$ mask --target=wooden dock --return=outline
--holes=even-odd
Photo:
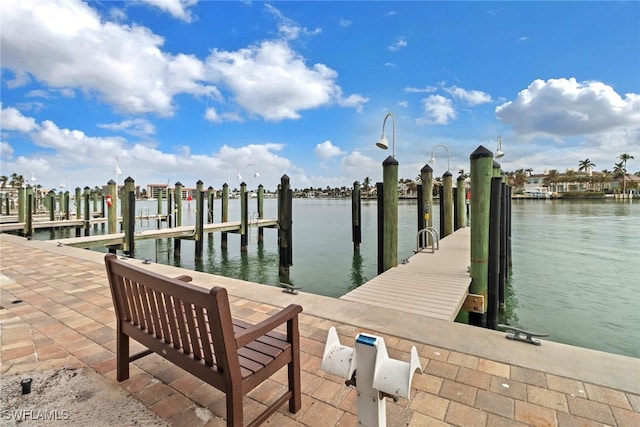
[[[96,235],[80,237],[60,239],[55,239],[59,244],[81,248],[86,248],[124,244],[125,233],[116,233],[112,234]],[[134,233],[135,241],[164,238],[189,238],[195,236],[195,225],[169,228],[144,230]],[[241,225],[240,221],[231,222],[203,224],[203,233],[222,232],[236,233],[240,231]],[[250,222],[248,225],[254,227],[277,228],[278,221],[275,219],[259,219]]]
[[[405,264],[401,264],[386,271],[341,297],[341,299],[397,310],[402,312],[415,314],[453,321],[456,317],[467,297],[471,278],[468,269],[470,265],[470,228],[462,228],[440,241],[440,249],[432,253],[426,250],[415,254]]]
[[[74,215],[69,219],[48,220],[48,216],[44,219],[34,217],[32,224],[32,229],[48,229],[70,227],[81,227],[85,225],[86,221],[83,219],[76,219]],[[3,220],[0,220],[0,232],[21,231],[25,229],[27,223],[21,222],[17,222],[17,216],[13,216],[13,220],[5,217]],[[135,221],[166,221],[167,215],[158,215],[136,216]],[[90,225],[101,224],[105,224],[109,221],[107,217],[94,216],[88,220]],[[122,222],[122,218],[120,216],[117,220],[119,224]]]

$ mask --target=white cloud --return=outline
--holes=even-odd
[[[315,35],[321,33],[322,29],[318,28],[314,30],[309,30],[305,27],[301,27],[293,20],[284,16],[279,9],[270,4],[265,4],[265,8],[274,16],[279,20],[278,29],[283,38],[287,40],[293,40],[298,38],[300,34],[311,35]]]
[[[640,95],[632,93],[621,96],[610,86],[598,81],[577,82],[575,78],[561,79],[536,80],[518,94],[515,100],[505,103],[495,108],[496,116],[504,124],[511,125],[516,132],[524,136],[544,135],[558,137],[595,134],[616,129],[640,127]]]
[[[98,127],[114,131],[115,132],[124,132],[124,133],[139,137],[143,137],[155,134],[155,125],[145,119],[139,118],[137,119],[129,119],[118,123],[102,124],[97,124]]]
[[[396,51],[402,48],[407,46],[408,44],[405,38],[404,37],[400,37],[391,45],[387,48],[391,51]]]
[[[418,125],[433,124],[439,124],[443,125],[448,123],[452,120],[456,119],[457,115],[451,100],[440,95],[430,95],[429,97],[424,99],[421,101],[424,107],[425,116],[418,119],[417,122]]]
[[[409,102],[405,100],[406,101],[398,101],[395,103],[399,106],[404,108],[408,108],[409,106]]]
[[[372,176],[379,175],[381,168],[381,161],[377,161],[370,157],[364,155],[358,151],[354,151],[342,159],[341,166],[350,176],[363,176],[372,175]]]
[[[453,96],[457,98],[462,100],[472,106],[479,105],[493,101],[490,95],[484,92],[476,90],[468,90],[454,86],[449,87],[444,89]]]
[[[37,129],[38,127],[34,118],[24,116],[18,109],[11,107],[10,107],[0,109],[0,123],[2,130],[23,132],[21,133],[27,133]],[[2,107],[2,103],[0,103],[0,108]]]
[[[406,87],[402,90],[406,93],[431,93],[436,91],[438,87],[434,86],[427,86],[424,88],[410,87]]]
[[[14,151],[10,144],[4,141],[0,141],[0,159],[8,159],[12,158]]]
[[[228,112],[220,113],[213,107],[208,107],[205,112],[205,119],[211,122],[218,124],[225,122],[243,122],[242,117],[238,113],[232,112]]]
[[[345,28],[349,27],[352,23],[352,21],[345,18],[344,17],[340,17],[339,19],[338,17],[338,25],[343,28]]]
[[[192,55],[171,55],[162,51],[163,38],[140,26],[102,22],[100,17],[90,5],[76,0],[53,0],[45,2],[30,0],[3,3],[3,11],[0,15],[3,67],[15,73],[14,86],[28,81],[24,76],[28,73],[45,84],[60,89],[78,88],[88,95],[96,95],[119,111],[127,113],[145,113],[150,112],[165,116],[171,115],[174,109],[173,98],[176,94],[209,95],[218,95],[215,88],[202,83],[204,76],[204,64]]]
[[[358,108],[368,100],[358,94],[343,98],[341,89],[336,83],[337,73],[322,63],[308,67],[301,56],[294,52],[286,41],[268,41],[232,52],[221,50],[214,50],[206,61],[213,81],[225,85],[232,93],[235,101],[251,114],[260,116],[267,120],[276,121],[287,119],[296,119],[300,117],[299,111],[335,103]]]
[[[318,157],[323,160],[327,160],[331,158],[339,155],[343,153],[339,147],[335,146],[328,139],[322,143],[317,144],[314,150],[314,154]]]
[[[190,23],[193,19],[192,12],[188,9],[198,3],[198,0],[138,0],[140,1],[162,10],[176,18]]]

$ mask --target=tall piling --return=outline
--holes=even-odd
[[[442,176],[443,183],[442,190],[443,188],[441,203],[441,214],[444,218],[443,223],[442,221],[443,227],[440,238],[443,238],[453,233],[453,206],[452,175],[450,171],[446,171]]]
[[[376,182],[377,206],[377,273],[380,274],[384,272],[384,233],[385,227],[384,204],[385,199],[384,196],[384,182]]]
[[[79,220],[84,217],[83,216],[83,206],[82,199],[83,195],[82,190],[80,187],[76,187],[75,190],[76,212],[76,219]]]
[[[500,222],[500,244],[499,251],[500,255],[499,290],[499,311],[505,311],[505,295],[507,276],[508,271],[507,260],[507,218],[509,199],[508,184],[502,180],[501,187],[501,199]]]
[[[27,238],[31,238],[33,234],[33,210],[34,198],[32,193],[27,192],[26,197],[26,215],[25,222],[24,233]]]
[[[264,219],[264,187],[261,183],[258,187],[257,200],[257,207],[258,219]],[[263,227],[258,227],[258,244],[262,244],[264,241],[264,231]]]
[[[207,223],[210,223],[209,224],[214,222],[214,209],[215,191],[213,187],[209,185],[207,192],[207,207],[208,211],[207,218]],[[208,234],[211,236],[212,234],[213,233]]]
[[[107,186],[107,223],[108,225],[107,230],[108,234],[112,234],[116,233],[117,227],[117,199],[118,201],[116,183],[113,179],[108,181]]]
[[[420,175],[422,186],[422,198],[418,201],[422,203],[424,212],[424,228],[433,227],[433,170],[427,163],[420,171]],[[427,233],[428,242],[422,242],[425,246],[433,244],[431,233]]]
[[[56,206],[56,194],[54,190],[50,190],[48,194],[47,195],[47,206],[49,210],[49,218],[50,222],[55,220]]]
[[[228,222],[229,198],[229,187],[227,183],[224,183],[222,189],[221,214],[221,222],[225,223]],[[228,232],[221,232],[221,249],[226,250],[228,245]]]
[[[70,218],[70,200],[69,191],[64,192],[64,216],[65,220],[69,220]]]
[[[27,195],[27,191],[26,187],[24,188],[19,188],[17,192],[18,194],[18,223],[26,223],[26,217],[27,209],[26,211]]]
[[[351,200],[352,202],[352,237],[353,247],[355,251],[358,251],[362,240],[361,235],[361,191],[359,182],[355,181],[353,184],[353,188]]]
[[[489,240],[488,273],[487,277],[488,285],[487,320],[487,327],[491,329],[497,329],[498,321],[500,287],[499,279],[500,275],[500,251],[501,233],[500,224],[501,220],[502,188],[502,177],[492,177],[491,182],[490,207]]]
[[[463,174],[460,174],[456,181],[456,186],[457,190],[455,195],[456,217],[457,227],[454,229],[465,228],[466,226],[466,220],[465,191],[465,178]]]
[[[162,189],[158,189],[157,200],[157,213],[156,228],[158,229],[162,228],[162,223],[163,201],[163,193]]]
[[[293,265],[292,258],[292,195],[290,187],[290,179],[285,173],[281,178],[281,182],[278,191],[278,234],[279,256],[279,274],[284,281],[288,281],[289,277],[290,266]]]
[[[249,232],[248,225],[248,198],[247,185],[244,181],[240,185],[240,241],[241,239],[240,250],[242,252],[248,252],[248,236]]]
[[[127,177],[124,182],[123,195],[122,199],[124,204],[123,215],[123,227],[125,235],[124,241],[123,252],[129,256],[133,257],[135,248],[135,182],[133,178]]]
[[[84,219],[84,235],[87,236],[90,234],[90,222],[91,218],[90,203],[90,187],[85,186],[83,195]],[[80,204],[80,200],[76,200],[76,204]]]
[[[174,221],[175,227],[180,227],[182,224],[182,200],[183,198],[182,185],[179,181],[175,183],[174,202],[174,217],[175,215]],[[177,238],[174,238],[174,259],[179,259],[181,255],[181,239]]]
[[[394,157],[390,156],[383,162],[383,184],[384,200],[383,205],[384,217],[383,240],[384,249],[382,266],[384,271],[397,265],[398,234],[398,162]]]
[[[195,239],[195,259],[202,259],[203,255],[203,240],[204,218],[205,212],[204,207],[204,203],[205,193],[203,189],[203,184],[202,180],[198,180],[196,184],[196,208]]]
[[[483,313],[469,312],[469,324],[477,326],[487,327],[488,277],[489,237],[489,226],[491,183],[491,179],[493,175],[493,152],[480,145],[470,156],[471,186],[473,193],[470,203],[471,217],[471,278],[470,293],[484,296]]]

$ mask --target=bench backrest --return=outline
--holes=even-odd
[[[215,366],[222,377],[220,381],[228,385],[241,378],[239,362],[227,292],[224,288],[216,287],[209,290],[141,268],[119,259],[113,254],[107,254],[105,261],[118,323],[126,323],[188,356],[200,361],[211,367]]]

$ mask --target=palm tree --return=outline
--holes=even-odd
[[[584,171],[591,175],[591,172],[592,168],[596,166],[594,163],[592,163],[588,158],[579,162],[579,167],[578,171]]]
[[[623,171],[623,194],[626,194],[626,171],[627,173],[626,165],[628,160],[633,159],[635,158],[627,153],[623,153],[617,157],[621,160],[624,165],[622,169]]]
[[[557,192],[557,185],[556,185],[559,181],[560,177],[559,172],[555,169],[553,169],[548,171],[546,177],[545,175],[544,182],[550,185],[551,183],[550,188],[552,192]]]

